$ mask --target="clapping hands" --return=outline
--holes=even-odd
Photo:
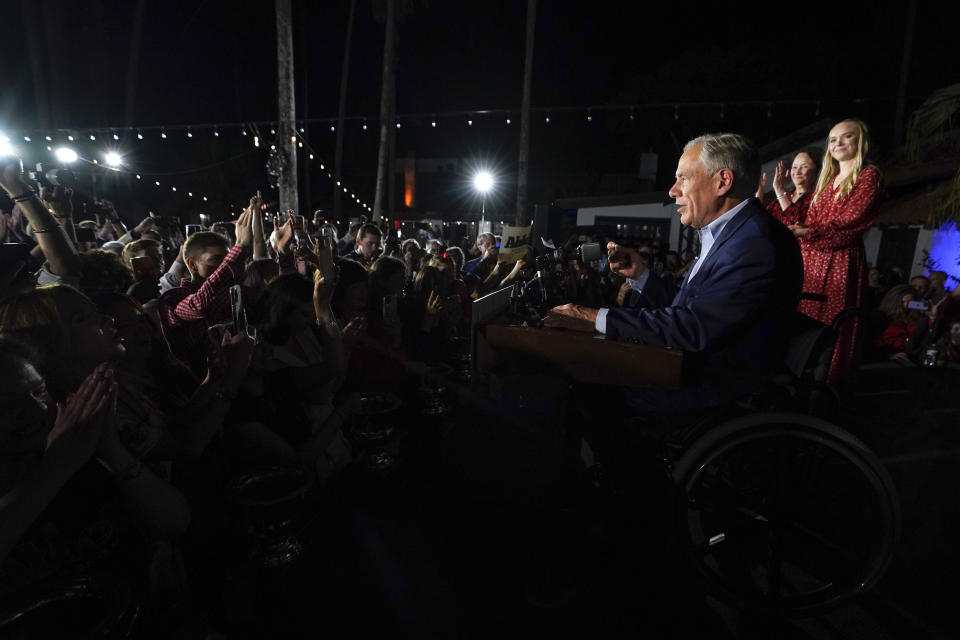
[[[118,389],[112,370],[101,363],[65,401],[57,406],[54,423],[45,441],[44,462],[61,471],[74,472],[84,465],[96,452],[101,442],[108,419],[115,415]]]

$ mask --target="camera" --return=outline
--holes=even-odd
[[[545,253],[537,258],[537,269],[555,269],[556,265],[562,265],[565,269],[570,261],[577,260],[585,264],[599,260],[604,256],[599,243],[583,243],[573,248],[557,247],[548,240],[544,240]]]
[[[583,243],[574,247],[556,247],[550,240],[542,240],[545,250],[544,254],[536,258],[536,276],[524,283],[517,283],[512,300],[514,313],[528,320],[541,317],[550,307],[570,301],[567,288],[568,280],[574,276],[570,263],[575,260],[585,264],[601,259],[603,254],[599,243]]]
[[[37,184],[38,188],[45,187],[51,188],[55,187],[72,188],[76,181],[75,174],[68,169],[58,167],[48,168],[41,161],[35,165],[35,170],[28,172],[28,177]]]

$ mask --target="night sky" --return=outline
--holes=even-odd
[[[640,153],[653,150],[661,157],[657,188],[666,188],[682,142],[702,132],[725,129],[747,133],[760,145],[823,117],[861,116],[871,124],[880,155],[890,148],[907,10],[905,2],[716,5],[540,1],[538,11],[533,87],[533,107],[583,107],[534,117],[531,164],[531,201],[541,202],[564,196],[640,190],[636,177]],[[265,121],[276,119],[274,3],[215,0],[147,0],[138,64],[129,72],[135,2],[4,1],[4,35],[0,51],[0,126],[23,151],[25,160],[45,159],[46,151],[12,136],[21,130],[117,127]],[[415,1],[399,30],[397,112],[429,114],[460,110],[515,109],[508,126],[503,115],[479,116],[469,128],[465,117],[440,117],[434,130],[429,119],[402,119],[397,141],[397,156],[446,157],[493,166],[508,184],[515,172],[522,77],[526,3],[518,0],[474,2]],[[171,176],[164,182],[211,192],[211,209],[227,208],[253,189],[266,187],[264,148],[255,149],[236,127],[213,139],[211,129],[197,129],[189,142],[181,128],[164,141],[151,129],[142,143],[126,134],[120,144],[130,172],[176,173],[216,164],[214,169]],[[335,118],[348,2],[294,2],[298,118]],[[349,83],[347,115],[369,117],[366,133],[357,119],[347,123],[345,180],[364,198],[372,198],[377,146],[377,121],[384,27],[374,19],[371,2],[359,1],[357,9]],[[918,2],[908,93],[913,108],[933,90],[958,81],[957,57],[940,53],[953,28],[938,6]],[[177,194],[152,192],[122,176],[100,184],[106,195],[135,207],[157,205],[186,215],[196,206]],[[335,137],[326,123],[310,124],[305,138],[320,158],[332,160]],[[309,207],[328,207],[331,181],[313,169]],[[506,183],[495,206],[507,208],[514,196]],[[630,120],[629,110],[603,111],[599,106],[640,104]],[[91,157],[104,147],[102,135],[80,152]],[[28,46],[31,29],[38,42]]]

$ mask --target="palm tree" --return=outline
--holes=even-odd
[[[526,226],[529,222],[529,217],[527,213],[527,186],[530,137],[530,110],[532,69],[536,16],[536,0],[528,0],[525,59],[523,89],[521,112],[521,124],[518,166],[518,182],[516,220],[517,226]]]
[[[349,74],[352,38],[356,0],[350,0],[348,20],[342,65],[339,99],[334,166],[335,183],[339,184],[342,180],[342,166],[344,125],[348,78]],[[333,189],[333,217],[336,221],[341,219],[342,207],[342,191],[338,189]]]
[[[377,165],[377,173],[373,216],[373,220],[379,220],[386,208],[392,212],[393,203],[385,203],[388,195],[388,181],[393,179],[390,169],[391,162],[389,157],[391,130],[394,118],[395,108],[396,46],[396,0],[383,0],[374,3],[376,16],[378,7],[385,5],[385,43],[384,48],[379,130],[380,134]]]
[[[396,90],[395,85],[399,34],[397,28],[418,5],[426,5],[428,0],[373,0],[373,13],[375,18],[385,22],[385,39],[380,110],[380,134],[373,219],[377,220],[387,212],[392,219],[394,202],[392,197],[394,173],[395,126]]]
[[[954,84],[936,91],[912,114],[908,128],[906,144],[907,157],[916,162],[929,160],[938,155],[954,155],[960,152],[960,84]],[[951,221],[960,226],[960,170],[944,190],[934,210],[932,223],[936,225]]]

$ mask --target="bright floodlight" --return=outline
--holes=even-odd
[[[15,150],[6,138],[0,137],[0,156],[15,155]]]
[[[105,154],[105,160],[108,165],[115,167],[120,165],[122,161],[120,154],[115,152],[109,152]]]
[[[73,150],[67,147],[60,147],[56,149],[55,154],[57,158],[60,162],[69,163],[76,161],[78,158],[78,154]]]
[[[490,190],[493,184],[493,179],[490,173],[486,172],[479,172],[474,179],[474,185],[477,190],[484,193]]]

